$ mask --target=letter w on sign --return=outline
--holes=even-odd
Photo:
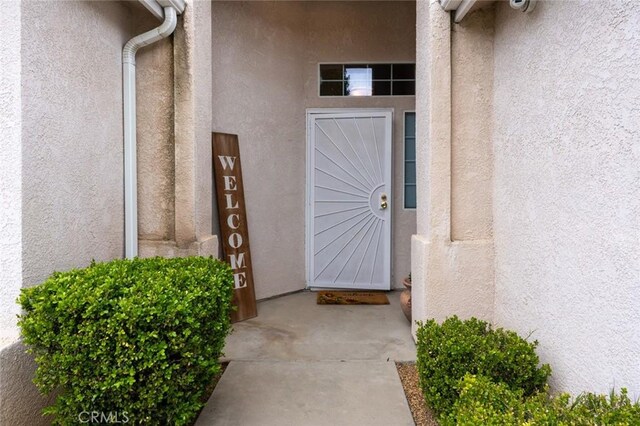
[[[234,303],[237,309],[231,316],[233,323],[257,316],[257,312],[249,240],[239,148],[237,135],[218,133],[212,133],[212,146],[214,175],[223,253],[224,259],[232,266],[234,277]]]

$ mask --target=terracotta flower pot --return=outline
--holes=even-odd
[[[407,288],[400,294],[400,302],[402,311],[405,316],[410,323],[412,319],[411,306],[411,282],[408,277],[403,280],[403,285]]]
[[[410,290],[412,285],[411,279],[409,277],[405,277],[403,281],[403,285],[408,289]]]

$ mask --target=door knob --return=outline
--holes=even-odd
[[[384,193],[382,193],[380,197],[381,202],[380,203],[380,209],[382,210],[387,209],[388,205],[387,200],[387,195]]]

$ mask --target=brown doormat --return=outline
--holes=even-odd
[[[356,291],[352,292],[346,291],[319,291],[317,294],[317,305],[386,305],[390,303],[385,293],[379,292],[366,292]]]

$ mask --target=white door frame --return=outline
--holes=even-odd
[[[391,262],[393,246],[392,241],[393,199],[393,124],[394,108],[307,108],[306,113],[306,170],[305,193],[305,265],[306,289],[312,288],[310,284],[314,281],[313,272],[313,261],[312,257],[313,251],[311,247],[312,239],[311,231],[313,216],[313,186],[314,178],[312,166],[315,160],[315,152],[311,149],[313,132],[310,126],[312,116],[326,114],[371,114],[371,116],[381,115],[389,118],[390,125],[386,127],[385,160],[389,163],[385,173],[385,182],[389,182],[388,192],[391,205],[389,211],[389,220],[387,221],[386,240],[387,247],[384,258],[384,275],[387,282],[383,288],[371,288],[375,290],[391,290]]]

